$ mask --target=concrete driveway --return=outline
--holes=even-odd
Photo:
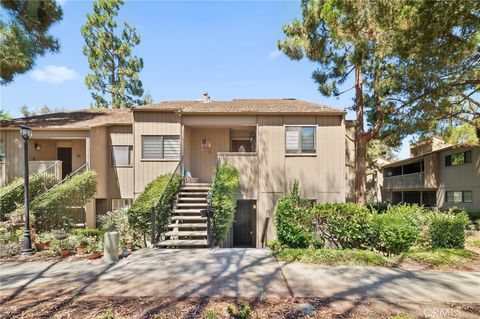
[[[20,294],[33,293],[43,295],[71,292],[77,294],[111,296],[205,296],[250,297],[262,295],[283,297],[288,296],[362,300],[367,299],[383,300],[390,302],[450,302],[467,303],[480,302],[480,273],[466,272],[412,271],[375,267],[364,267],[342,266],[334,267],[293,263],[279,265],[271,255],[269,249],[185,249],[181,250],[159,249],[144,249],[113,265],[107,265],[100,261],[0,263],[0,296],[14,298]]]
[[[290,295],[277,264],[268,249],[144,249],[113,265],[107,265],[99,261],[0,263],[1,295],[17,294],[23,290],[41,294],[55,294],[68,291],[89,295],[120,296],[231,296],[254,297],[262,294],[284,296]]]

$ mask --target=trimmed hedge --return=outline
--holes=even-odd
[[[16,178],[13,182],[6,186],[0,189],[0,220],[4,220],[6,214],[13,212],[19,205],[23,205],[24,197],[24,190],[23,186],[24,180],[23,178]],[[31,177],[29,183],[30,197],[31,201],[37,197],[47,189],[53,186],[56,182],[55,176],[51,174],[42,174]]]
[[[213,212],[212,231],[212,238],[215,245],[218,245],[220,241],[224,239],[232,226],[237,203],[237,194],[239,186],[239,176],[235,167],[228,164],[219,164],[214,187],[212,194],[212,205],[211,207]]]
[[[371,243],[375,249],[388,254],[398,254],[409,251],[411,247],[415,244],[420,237],[420,216],[426,213],[424,209],[416,205],[410,206],[405,204],[403,205],[391,206],[382,214],[374,213],[371,225],[373,233],[372,232]]]
[[[315,228],[316,234],[324,239],[338,248],[358,248],[367,247],[372,233],[371,226],[372,215],[368,209],[357,205],[353,203],[320,203],[313,208],[311,212],[311,221]]]
[[[159,176],[146,186],[142,194],[136,199],[131,207],[128,211],[128,221],[132,229],[143,238],[144,244],[146,245],[147,234],[150,234],[152,225],[151,222],[151,210],[152,206],[165,189],[165,192],[163,199],[156,207],[157,212],[156,217],[157,217],[156,224],[158,228],[163,227],[168,223],[169,209],[172,205],[174,199],[180,189],[182,181],[182,177],[179,175],[175,175],[172,179],[169,189],[165,188],[170,178],[171,174]]]
[[[450,213],[443,214],[437,213],[432,213],[430,216],[430,221],[428,230],[432,248],[464,248],[465,238],[465,226],[469,224],[470,221],[466,212],[457,213],[454,214]]]
[[[67,220],[71,218],[69,208],[74,207],[80,207],[85,205],[88,201],[92,199],[96,191],[97,180],[96,182],[97,173],[94,171],[87,171],[72,176],[63,183],[54,187],[31,202],[31,209],[35,217],[37,230],[49,230],[64,227]]]
[[[278,241],[282,244],[294,248],[307,248],[314,242],[314,238],[311,225],[308,221],[309,217],[309,210],[312,206],[310,202],[303,198],[300,193],[298,182],[295,181],[286,197],[278,201],[275,208],[275,213],[274,215]]]

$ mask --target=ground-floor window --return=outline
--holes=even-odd
[[[112,199],[112,211],[113,211],[124,208],[128,208],[132,205],[133,201],[133,199],[129,198],[124,198],[120,199]]]
[[[423,206],[430,207],[436,206],[436,191],[397,191],[391,193],[391,203],[395,205],[403,203],[423,205]]]
[[[449,203],[472,203],[472,191],[447,191],[446,194],[446,202]]]

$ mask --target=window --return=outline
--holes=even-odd
[[[316,128],[312,126],[305,126],[301,127],[291,126],[286,126],[286,153],[291,154],[314,154],[316,151],[315,147],[316,141]]]
[[[132,159],[133,147],[131,146],[122,146],[114,145],[116,146],[112,146],[111,161],[112,165],[115,166],[131,166],[132,164]]]
[[[4,139],[0,139],[0,162],[3,162],[5,159],[5,141]]]
[[[446,202],[451,203],[472,203],[472,191],[447,191],[446,194]]]
[[[124,199],[112,199],[112,211],[119,210],[119,209],[128,208],[132,205],[134,199],[128,198]]]
[[[464,164],[469,163],[471,163],[472,159],[472,154],[471,150],[467,151],[448,155],[445,158],[445,166],[452,166]]]
[[[178,159],[180,156],[180,137],[177,135],[163,136],[142,136],[142,159]]]

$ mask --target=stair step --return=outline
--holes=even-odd
[[[184,186],[204,186],[211,187],[211,183],[185,183]]]
[[[172,214],[179,213],[201,213],[201,211],[205,209],[201,208],[189,208],[187,209],[175,209],[172,213]]]
[[[207,228],[207,224],[205,223],[179,223],[177,224],[173,223],[175,224],[170,224],[169,223],[168,228],[184,228],[201,229],[205,229]]]
[[[188,231],[182,230],[184,231],[169,231],[165,233],[165,236],[176,236],[180,237],[189,236],[207,236],[207,231]]]
[[[202,196],[206,197],[208,193],[208,191],[204,191],[206,192],[181,192],[180,191],[179,196]]]
[[[207,246],[207,241],[208,240],[205,239],[201,240],[166,240],[159,243],[158,246],[163,247],[181,247],[179,246],[188,247],[203,247]]]
[[[180,202],[202,202],[202,203],[207,201],[208,200],[204,197],[179,197],[178,200]]]
[[[196,216],[173,216],[172,215],[171,220],[175,220],[196,221],[206,221],[207,219],[206,217]]]
[[[190,187],[182,187],[181,191],[183,192],[188,191],[205,192],[205,193],[209,191],[212,188],[209,186],[197,186],[193,187],[188,186]]]
[[[205,208],[207,207],[207,203],[177,203],[176,207],[180,208],[181,209],[180,207],[191,208]]]

